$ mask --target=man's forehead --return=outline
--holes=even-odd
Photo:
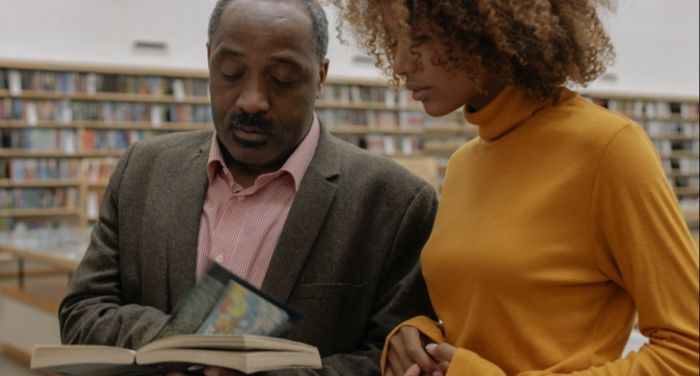
[[[301,30],[312,32],[313,24],[311,17],[305,9],[299,2],[295,1],[261,0],[237,0],[231,2],[224,10],[222,14],[222,23],[229,27],[236,23],[248,20],[253,21],[264,21],[270,28],[279,27],[287,27],[291,25],[297,26]]]
[[[272,44],[293,49],[305,50],[313,45],[313,25],[311,19],[301,7],[293,2],[260,0],[235,0],[225,9],[218,29],[213,39],[223,42],[228,40],[238,44],[258,43],[265,44]]]

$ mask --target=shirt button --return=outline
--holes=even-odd
[[[216,256],[215,259],[216,261],[220,263],[222,262],[224,258],[223,255],[220,254]]]

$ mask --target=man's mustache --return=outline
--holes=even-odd
[[[229,129],[244,129],[247,131],[254,131],[268,133],[272,130],[273,125],[272,121],[266,118],[261,114],[251,114],[243,112],[233,114],[229,120],[228,125]]]

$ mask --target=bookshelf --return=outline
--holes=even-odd
[[[699,138],[700,134],[699,105],[697,97],[669,97],[641,96],[596,93],[586,93],[587,97],[595,103],[614,111],[622,113],[641,125],[646,131],[658,151],[670,185],[674,190],[679,201],[683,214],[697,244],[698,238],[698,227],[700,184],[700,145]]]
[[[0,60],[0,228],[11,228],[15,222],[21,221],[33,226],[62,223],[84,226],[95,221],[102,192],[118,158],[129,145],[144,138],[169,132],[211,129],[207,75],[205,71],[184,71],[44,63]],[[437,169],[437,178],[431,180],[439,188],[449,156],[461,145],[476,136],[476,128],[466,123],[460,110],[439,119],[426,117],[420,104],[413,102],[407,92],[388,90],[383,81],[337,78],[329,78],[323,94],[317,101],[317,114],[329,131],[339,137],[373,152],[395,158],[406,166],[432,166]],[[644,126],[660,153],[671,185],[677,194],[689,225],[697,238],[699,184],[698,99],[593,93],[585,93],[593,102],[622,113]]]

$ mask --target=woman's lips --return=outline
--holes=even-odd
[[[412,98],[417,101],[421,101],[427,98],[430,91],[430,87],[414,83],[406,83],[406,89],[412,92]]]

